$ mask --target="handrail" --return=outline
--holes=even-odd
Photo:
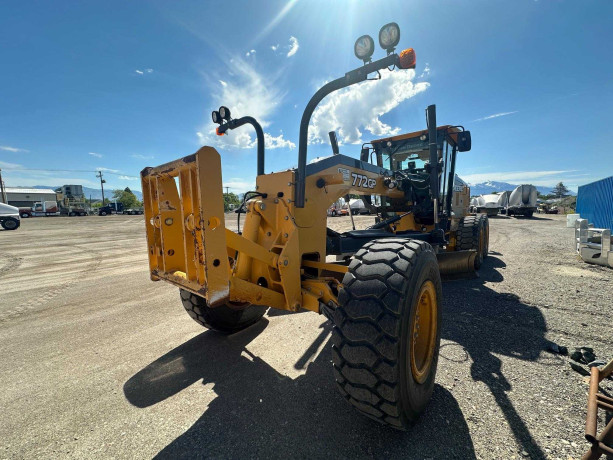
[[[222,135],[229,129],[233,130],[245,124],[250,124],[255,128],[257,139],[257,175],[259,176],[264,174],[265,160],[265,144],[263,131],[261,126],[254,117],[245,116],[238,119],[232,119],[219,126],[216,131],[218,135]]]
[[[399,66],[400,60],[398,54],[393,53],[377,61],[366,64],[345,74],[345,76],[332,81],[328,83],[318,90],[312,97],[308,103],[303,113],[300,126],[298,160],[298,166],[295,185],[296,194],[295,199],[295,206],[298,208],[303,208],[305,203],[305,183],[307,156],[308,132],[308,128],[313,111],[322,99],[329,94],[335,91],[363,81],[367,80],[369,74],[393,66]]]

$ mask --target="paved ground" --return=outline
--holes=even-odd
[[[610,321],[613,298],[613,271],[580,263],[572,251],[572,230],[565,228],[563,216],[528,220],[501,218],[491,220],[491,254],[476,280],[445,282],[443,340],[434,398],[423,417],[410,432],[398,432],[378,425],[356,413],[337,393],[333,384],[328,343],[329,329],[324,318],[312,313],[286,314],[271,311],[260,324],[228,338],[202,329],[184,313],[176,288],[148,280],[143,220],[140,216],[26,219],[19,231],[0,231],[0,458],[114,457],[123,458],[175,457],[254,457],[501,458],[579,458],[586,447],[583,435],[587,387],[582,377],[570,369],[567,358],[545,352],[549,340],[566,346],[591,345],[599,357],[613,358]],[[347,225],[349,218],[332,218],[329,223],[336,229]],[[363,226],[373,218],[359,217],[357,222]]]

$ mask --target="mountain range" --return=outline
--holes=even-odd
[[[519,184],[512,184],[504,182],[494,181],[486,181],[478,184],[469,184],[471,196],[491,194],[496,192],[513,191]],[[552,193],[552,187],[542,186],[535,186],[537,190],[540,194],[547,195]],[[569,191],[569,195],[576,195],[576,192]]]
[[[97,188],[92,188],[84,186],[82,188],[86,199],[87,199],[100,200],[102,199],[102,194],[101,189]],[[52,189],[54,190],[60,187],[60,186],[37,185],[29,188],[46,189]],[[105,198],[108,199],[112,198],[113,194],[113,189],[109,189],[105,188]],[[134,193],[138,200],[142,201],[142,192],[138,190],[130,190]]]

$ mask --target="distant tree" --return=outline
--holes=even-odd
[[[561,182],[559,182],[552,190],[552,194],[557,198],[561,198],[569,195],[569,191],[567,187]]]
[[[131,208],[140,207],[142,204],[138,199],[134,193],[127,187],[123,190],[113,190],[113,200],[123,204],[124,208],[127,209]]]
[[[240,201],[237,195],[231,192],[229,193],[225,193],[223,194],[224,200],[224,212],[228,212],[232,210],[237,208],[240,204]]]

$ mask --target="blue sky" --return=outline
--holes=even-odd
[[[309,159],[330,154],[330,145],[321,142],[328,130],[337,129],[342,140],[341,153],[358,157],[361,141],[425,128],[424,107],[436,102],[439,124],[461,124],[472,131],[473,150],[460,156],[457,172],[471,183],[492,180],[552,185],[561,180],[571,188],[613,174],[610,133],[613,122],[613,60],[609,54],[613,38],[613,2],[607,1],[393,1],[238,1],[58,2],[1,2],[0,7],[0,163],[7,186],[79,184],[98,186],[93,170],[104,168],[109,188],[139,188],[138,171],[195,152],[203,143],[215,145],[222,154],[224,183],[238,193],[251,188],[255,178],[255,134],[246,126],[221,139],[214,136],[209,113],[223,103],[237,116],[256,115],[267,134],[267,172],[296,166],[299,121],[308,99],[323,82],[343,75],[360,64],[353,54],[353,44],[358,35],[369,34],[376,39],[381,24],[396,21],[402,30],[399,48],[413,47],[417,54],[417,70],[386,72],[382,81],[364,83],[325,99],[313,118]],[[374,57],[384,56],[379,48]]]

